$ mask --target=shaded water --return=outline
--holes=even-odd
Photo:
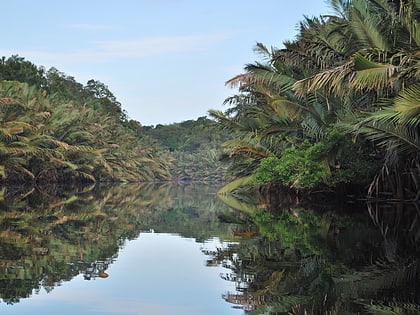
[[[419,209],[414,206],[390,205],[351,206],[347,208],[290,206],[286,209],[267,210],[258,205],[225,198],[224,203],[215,196],[216,187],[200,184],[130,185],[103,187],[82,191],[54,188],[50,190],[4,191],[0,206],[0,314],[9,314],[221,314],[417,314],[420,310],[418,285],[420,266],[418,258]]]

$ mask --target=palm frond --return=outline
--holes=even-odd
[[[352,61],[348,62],[335,68],[324,71],[304,79],[296,81],[294,84],[293,89],[298,97],[303,98],[309,93],[316,93],[320,91],[324,91],[328,94],[337,95],[342,95],[349,91],[344,88],[344,84],[348,75],[352,73],[351,67],[352,65]]]
[[[233,181],[223,186],[218,192],[219,195],[223,195],[230,194],[240,187],[251,184],[253,180],[252,176],[245,176],[236,179]]]
[[[239,124],[231,118],[227,116],[222,112],[217,110],[209,110],[208,112],[210,116],[220,123],[221,126],[229,130],[237,130],[239,127],[240,129],[240,124]]]
[[[253,79],[252,83],[258,85],[270,86],[273,91],[277,91],[279,93],[283,93],[290,90],[296,80],[288,75],[278,72],[275,68],[268,66],[263,65],[259,63],[254,64],[250,64],[245,67],[246,72],[252,75],[252,79]]]
[[[412,120],[415,125],[420,125],[420,83],[412,85],[409,87],[403,90],[400,94],[395,97],[394,102],[394,108],[396,112],[401,113],[402,119],[408,121]]]
[[[393,110],[391,107],[386,110],[382,110],[374,113],[355,126],[355,135],[360,134],[369,140],[384,148],[390,152],[394,152],[398,154],[403,154],[411,152],[420,152],[420,135],[416,124],[401,124],[401,115]]]
[[[349,87],[358,90],[362,90],[367,89],[381,91],[388,88],[394,91],[395,87],[395,83],[392,79],[397,72],[401,70],[400,67],[389,64],[381,64],[373,62],[368,59],[360,53],[356,53],[353,58],[353,68],[354,72],[352,74],[349,78]]]
[[[242,146],[244,147],[236,147],[232,149],[231,148],[230,154],[231,156],[241,154],[252,155],[256,155],[262,157],[267,157],[268,155],[268,153],[263,149],[259,149],[252,147],[246,146]]]
[[[274,96],[270,103],[273,108],[276,108],[276,112],[279,114],[284,114],[292,120],[294,120],[298,117],[300,112],[302,111],[307,113],[315,119],[322,121],[321,116],[312,108],[308,106],[302,105],[299,101],[278,95]]]
[[[360,45],[365,48],[371,47],[378,48],[384,51],[389,50],[391,46],[388,39],[390,35],[382,33],[382,28],[384,21],[384,16],[379,13],[380,11],[374,9],[373,1],[353,0],[350,9],[350,25],[354,33],[357,37]]]

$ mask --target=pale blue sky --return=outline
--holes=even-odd
[[[237,92],[224,86],[225,81],[242,72],[243,66],[258,59],[253,50],[256,43],[261,42],[267,46],[282,47],[283,42],[294,38],[297,32],[297,26],[304,16],[317,16],[332,12],[324,0],[211,0],[122,0],[118,1],[86,0],[59,1],[54,0],[21,0],[17,1],[4,1],[1,5],[2,16],[0,24],[3,31],[0,43],[0,56],[18,55],[48,69],[53,66],[84,84],[90,79],[98,80],[107,85],[121,103],[129,117],[145,125],[167,124],[205,116],[209,109],[225,110],[223,100]]]

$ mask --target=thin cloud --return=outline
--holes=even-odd
[[[67,24],[66,23],[65,28],[72,29],[87,31],[94,31],[113,30],[120,30],[124,28],[120,26],[109,25],[101,24],[77,23],[75,24]]]
[[[228,34],[217,34],[215,35],[196,35],[156,37],[131,40],[122,40],[96,41],[90,42],[90,46],[84,49],[61,52],[55,52],[38,50],[14,51],[0,49],[0,54],[5,55],[18,54],[29,59],[46,60],[50,63],[57,64],[101,63],[123,58],[140,58],[177,53],[203,51],[209,48],[213,44],[226,40],[232,35]]]
[[[103,53],[113,55],[120,57],[141,57],[159,55],[179,52],[198,51],[204,50],[214,43],[218,42],[227,38],[227,35],[191,35],[187,36],[173,36],[161,37],[147,38],[139,40],[117,41],[97,41],[92,43]]]

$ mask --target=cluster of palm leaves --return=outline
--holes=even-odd
[[[0,84],[0,175],[3,181],[12,182],[81,182],[110,181],[143,181],[161,179],[169,177],[163,157],[156,155],[156,150],[146,138],[142,138],[133,130],[122,123],[121,118],[110,111],[108,115],[97,109],[100,99],[93,97],[85,97],[82,103],[74,97],[70,99],[59,93],[48,93],[38,87],[15,81],[2,80]]]
[[[227,81],[228,86],[238,88],[239,93],[226,100],[230,108],[224,112],[210,111],[210,115],[226,128],[236,133],[236,140],[225,143],[227,148],[225,158],[232,162],[231,175],[235,178],[258,173],[261,162],[274,156],[280,165],[283,153],[291,147],[305,159],[310,161],[308,168],[292,176],[284,184],[296,188],[307,172],[311,172],[310,165],[324,164],[328,167],[313,185],[337,185],[338,181],[352,182],[363,173],[368,174],[365,184],[371,184],[368,191],[371,195],[385,193],[401,199],[418,198],[420,171],[420,127],[420,66],[419,56],[420,34],[420,3],[414,0],[329,0],[335,14],[316,18],[306,18],[300,24],[300,31],[293,41],[284,42],[284,49],[268,48],[262,44],[257,44],[255,49],[262,57],[262,61],[244,66],[245,72]],[[302,144],[320,147],[313,157]],[[280,172],[277,178],[284,178],[281,166],[272,168],[271,172]],[[295,161],[288,168],[301,169]],[[275,181],[275,176],[269,180]]]

